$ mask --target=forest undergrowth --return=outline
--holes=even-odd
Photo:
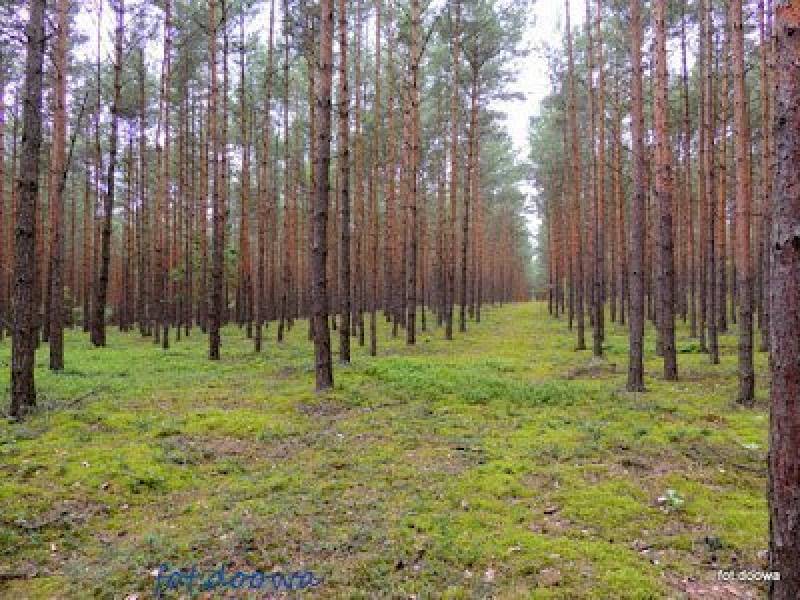
[[[237,327],[226,327],[222,361],[207,361],[207,339],[197,330],[165,352],[142,337],[109,331],[108,348],[94,348],[82,334],[67,331],[68,368],[61,372],[48,371],[46,344],[37,352],[38,409],[26,422],[0,421],[0,598],[153,598],[158,567],[278,572],[311,571],[322,583],[303,595],[322,598],[747,598],[761,595],[758,585],[718,582],[718,569],[764,569],[767,544],[766,470],[767,410],[767,355],[756,354],[757,396],[754,410],[737,405],[736,337],[720,336],[721,365],[710,365],[682,323],[676,332],[680,381],[664,382],[650,329],[646,337],[645,394],[626,393],[627,328],[608,322],[604,361],[574,350],[563,320],[549,318],[545,303],[526,303],[485,310],[483,321],[450,343],[430,324],[411,349],[380,320],[386,344],[375,359],[354,343],[353,365],[337,367],[334,391],[315,395],[306,321],[297,321],[282,346],[269,340],[260,356]],[[0,344],[0,393],[9,390],[9,341]],[[162,597],[189,597],[184,589],[162,590]]]

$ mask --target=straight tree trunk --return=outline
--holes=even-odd
[[[642,82],[642,41],[641,0],[630,0],[631,55],[632,75],[631,88],[632,92],[631,107],[633,178],[633,193],[630,210],[630,246],[628,263],[630,268],[629,345],[629,365],[627,390],[631,392],[644,392],[643,369],[644,302],[644,275],[643,268],[644,246],[645,171],[643,135],[644,124]]]
[[[452,63],[451,67],[453,82],[451,93],[450,116],[450,172],[449,195],[449,215],[450,221],[448,241],[447,292],[445,328],[445,337],[449,340],[453,340],[453,310],[455,291],[455,230],[457,202],[459,117],[459,86],[461,19],[461,0],[455,0],[455,11],[453,29],[451,33],[451,57]]]
[[[260,352],[262,343],[262,327],[267,316],[266,305],[266,266],[268,218],[271,191],[271,180],[274,175],[271,169],[271,154],[270,156],[272,127],[271,116],[271,105],[273,60],[274,22],[274,0],[270,0],[269,35],[268,39],[267,70],[265,78],[265,101],[261,176],[262,180],[262,188],[259,200],[258,215],[257,262],[257,278],[255,298],[256,314],[256,322],[254,343],[256,352]]]
[[[378,190],[381,180],[378,176],[382,170],[379,165],[379,147],[381,136],[380,120],[381,116],[381,9],[380,0],[375,2],[375,74],[374,125],[372,143],[372,167],[370,201],[372,222],[371,227],[371,246],[370,253],[372,260],[370,312],[370,356],[377,356],[377,312],[379,300],[379,240]]]
[[[737,194],[737,226],[739,314],[739,386],[738,401],[745,406],[752,406],[754,401],[753,328],[753,275],[750,231],[751,197],[749,120],[744,65],[744,41],[742,7],[742,0],[731,0],[729,7],[732,32],[732,44],[734,99],[734,111]]]
[[[604,339],[605,271],[605,232],[606,224],[605,217],[606,213],[605,200],[605,147],[606,143],[605,128],[605,68],[603,54],[601,21],[603,0],[597,0],[596,6],[595,27],[597,50],[597,59],[598,81],[596,95],[596,117],[598,134],[595,191],[595,283],[594,287],[595,299],[595,334],[593,342],[593,354],[598,357],[602,356],[602,344]]]
[[[674,310],[674,269],[672,215],[672,182],[670,141],[668,133],[668,92],[666,38],[666,0],[656,0],[654,13],[655,31],[656,82],[654,115],[656,143],[656,193],[658,200],[659,222],[659,296],[661,303],[659,318],[664,359],[664,376],[666,380],[677,380],[677,365],[675,343]]]
[[[210,74],[209,113],[209,130],[213,185],[212,192],[212,253],[211,298],[208,314],[209,346],[209,360],[220,360],[220,329],[222,317],[223,283],[224,209],[220,186],[219,146],[217,120],[217,98],[218,92],[217,69],[217,43],[218,25],[216,13],[217,0],[209,0],[209,60]]]
[[[66,170],[65,148],[66,144],[66,90],[67,64],[68,14],[69,5],[68,0],[58,0],[57,8],[58,31],[57,29],[54,68],[54,99],[53,132],[50,171],[50,213],[51,217],[50,290],[50,314],[49,349],[50,369],[58,371],[64,369],[63,326],[63,305],[64,285],[63,274],[64,242],[64,208],[63,195]]]
[[[716,142],[714,110],[713,67],[714,44],[713,27],[713,13],[711,0],[705,0],[704,10],[706,14],[704,21],[704,32],[705,42],[703,112],[703,127],[705,131],[705,144],[703,156],[703,174],[705,182],[703,201],[705,205],[706,224],[705,239],[706,250],[705,259],[705,292],[704,296],[709,358],[712,364],[719,364],[719,356],[717,328],[718,321],[716,297],[718,291],[716,283],[716,212],[715,177],[714,166]]]
[[[800,412],[797,407],[800,400],[800,306],[800,171],[796,168],[800,159],[800,16],[800,8],[794,3],[777,7],[775,27],[777,42],[775,53],[777,86],[775,94],[774,132],[777,155],[772,212],[770,293],[770,311],[772,318],[770,343],[771,403],[768,494],[770,521],[770,570],[780,572],[780,581],[770,582],[769,597],[773,600],[793,600],[800,597],[800,505],[797,500],[800,489]]]
[[[106,185],[101,233],[100,269],[95,286],[94,318],[92,323],[90,335],[92,344],[97,347],[106,346],[105,315],[111,253],[112,217],[115,189],[115,178],[118,137],[118,116],[121,88],[121,74],[123,55],[124,17],[124,0],[119,0],[116,7],[117,19],[115,34],[115,51],[113,96],[110,110],[111,116],[111,129],[109,145],[109,161],[107,169]]]
[[[6,215],[5,160],[6,149],[5,144],[6,129],[5,125],[6,113],[5,101],[6,83],[4,74],[0,73],[0,343],[4,340],[5,332],[7,328],[7,316],[8,312],[7,297],[7,267],[6,263],[9,259],[6,246],[9,235],[6,229],[7,219]]]
[[[772,122],[771,118],[772,96],[770,85],[770,72],[767,67],[771,65],[771,53],[769,47],[771,40],[771,33],[768,29],[764,0],[758,0],[759,36],[761,122],[762,137],[761,144],[761,179],[762,183],[761,196],[762,230],[761,259],[761,266],[764,282],[761,288],[763,312],[761,323],[761,338],[759,351],[768,351],[770,332],[769,285],[770,264],[771,206],[773,179],[771,160],[772,132]]]
[[[697,337],[696,292],[696,280],[694,218],[694,204],[692,190],[691,135],[691,124],[689,106],[689,83],[687,61],[686,19],[684,4],[681,2],[681,53],[682,75],[683,115],[683,154],[685,207],[684,216],[684,226],[686,233],[686,243],[687,263],[685,271],[688,282],[688,312],[691,338]]]
[[[35,219],[37,198],[39,191],[39,155],[42,138],[42,88],[45,41],[44,20],[45,0],[32,0],[30,4],[29,20],[26,27],[26,48],[25,81],[23,100],[23,125],[21,149],[20,170],[16,180],[17,194],[16,220],[14,236],[15,240],[14,287],[12,310],[13,320],[11,371],[11,391],[10,416],[20,418],[32,410],[36,403],[34,376],[35,331],[33,309],[35,262]]]
[[[351,299],[351,241],[350,188],[349,184],[350,170],[349,115],[349,97],[347,63],[348,38],[347,25],[347,0],[338,0],[339,12],[338,16],[339,34],[338,105],[338,132],[337,141],[338,157],[337,162],[339,171],[338,175],[340,220],[339,267],[339,297],[340,301],[339,344],[339,361],[346,364],[350,362],[350,333],[352,304]]]
[[[421,23],[419,0],[411,0],[411,38],[409,106],[409,125],[410,153],[408,157],[408,216],[407,231],[409,232],[408,243],[406,340],[407,344],[412,345],[416,344],[416,317],[418,300],[417,295],[418,245],[418,217],[419,175],[418,171],[420,146],[419,119],[419,73],[421,57],[420,39]],[[466,288],[464,285],[461,308],[462,314],[466,304]],[[465,206],[465,223],[467,223],[468,205]],[[462,245],[464,261],[466,261],[466,248]]]
[[[329,180],[331,117],[332,56],[333,38],[333,7],[332,0],[321,0],[320,5],[321,22],[319,38],[318,74],[316,80],[316,130],[317,140],[315,162],[315,173],[316,185],[313,208],[311,260],[312,276],[312,312],[315,355],[316,391],[323,391],[333,387],[333,378],[328,317],[328,300],[326,267],[327,261],[327,226],[330,184]]]

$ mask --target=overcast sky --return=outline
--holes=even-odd
[[[506,126],[511,135],[520,161],[529,159],[528,126],[530,117],[537,115],[542,101],[550,92],[550,83],[548,73],[548,65],[542,48],[546,45],[551,46],[559,44],[563,34],[564,14],[563,0],[536,0],[533,11],[534,24],[527,30],[526,41],[531,48],[531,54],[519,62],[520,75],[512,90],[523,94],[524,99],[510,102],[498,103],[497,108],[507,113]],[[583,23],[583,6],[578,2],[571,2],[572,27]],[[538,217],[529,214],[528,221],[531,233],[535,233],[538,223]],[[526,188],[526,193],[531,194],[532,188]]]

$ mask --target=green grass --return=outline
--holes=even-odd
[[[110,333],[107,349],[93,349],[83,334],[68,331],[65,372],[49,373],[45,345],[37,354],[38,411],[23,423],[0,422],[0,598],[151,597],[154,579],[149,573],[161,563],[254,570],[311,570],[325,581],[308,596],[327,598],[678,598],[687,576],[711,585],[719,568],[761,568],[767,533],[764,468],[767,439],[766,356],[757,354],[758,392],[755,410],[736,406],[735,337],[721,337],[722,365],[711,366],[682,328],[678,334],[680,382],[664,382],[648,330],[647,394],[625,393],[627,350],[625,328],[609,324],[604,362],[573,350],[574,337],[538,303],[486,310],[483,322],[448,343],[439,330],[422,333],[415,349],[391,338],[383,321],[377,359],[355,346],[352,366],[335,368],[336,390],[324,395],[313,394],[313,365],[305,321],[297,323],[282,346],[274,342],[274,327],[260,356],[237,327],[224,330],[223,361],[208,362],[206,338],[197,330],[165,352],[135,334]],[[9,341],[0,344],[0,393],[8,396]]]

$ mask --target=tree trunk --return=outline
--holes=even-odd
[[[800,597],[800,504],[796,501],[800,490],[800,411],[797,406],[800,401],[800,294],[800,171],[796,168],[800,161],[800,94],[800,8],[795,4],[777,7],[775,27],[777,43],[775,52],[777,85],[775,93],[774,131],[777,156],[772,212],[770,292],[771,334],[770,342],[771,404],[768,495],[770,516],[770,570],[780,572],[780,581],[770,583],[769,597],[774,600],[793,600]],[[741,27],[735,35],[741,36]]]
[[[57,10],[58,20],[54,66],[54,98],[53,131],[50,170],[50,213],[51,227],[50,276],[50,315],[49,348],[50,370],[64,370],[63,330],[63,305],[64,285],[63,274],[64,242],[64,208],[63,195],[66,170],[65,150],[66,142],[66,90],[68,23],[68,0],[58,0]]]
[[[35,406],[34,364],[35,336],[33,306],[35,263],[35,219],[37,198],[39,191],[39,155],[42,138],[42,87],[45,40],[44,22],[45,0],[31,0],[30,5],[30,15],[26,30],[26,54],[22,141],[20,169],[16,184],[17,192],[13,310],[13,329],[11,371],[11,392],[10,415],[16,418],[22,417]]]
[[[628,263],[630,271],[629,342],[629,366],[627,386],[629,392],[644,392],[643,371],[644,298],[644,274],[643,270],[644,242],[645,176],[643,134],[644,124],[642,82],[642,41],[641,0],[631,0],[630,7],[631,49],[632,78],[631,87],[632,93],[631,108],[633,179],[633,193],[630,209],[630,250]]]
[[[716,183],[714,168],[716,141],[714,110],[713,67],[714,44],[713,27],[713,13],[711,0],[705,0],[703,25],[705,41],[705,55],[704,62],[703,127],[705,131],[705,144],[703,158],[703,169],[705,185],[702,201],[705,205],[706,224],[705,239],[705,292],[704,296],[709,358],[712,364],[719,364],[719,356],[717,328],[718,321],[716,297],[717,293],[716,276],[716,202],[715,187]]]
[[[124,15],[124,0],[119,0],[116,7],[117,19],[115,37],[115,51],[113,97],[110,110],[111,116],[111,129],[109,145],[109,161],[107,169],[107,180],[104,200],[103,217],[101,232],[101,243],[100,268],[95,287],[94,317],[92,323],[90,335],[92,344],[97,347],[102,347],[106,345],[105,314],[109,275],[112,230],[111,228],[115,189],[115,178],[118,136],[118,114],[121,90],[121,74],[123,55]]]
[[[313,209],[311,260],[312,276],[312,312],[315,355],[316,391],[323,391],[333,387],[333,379],[328,318],[327,277],[326,271],[327,255],[327,228],[330,182],[329,177],[330,155],[333,24],[333,9],[332,0],[320,0],[319,62],[316,83],[316,130],[317,140],[315,162],[315,189]]]
[[[666,380],[677,380],[677,367],[675,343],[674,314],[674,269],[672,215],[672,182],[670,141],[668,133],[668,94],[666,38],[666,0],[657,0],[654,9],[655,32],[656,83],[654,115],[657,150],[656,155],[656,194],[658,199],[659,221],[659,296],[661,303],[659,318],[664,359],[664,376]]]
[[[730,17],[732,29],[732,45],[734,96],[734,120],[736,141],[735,148],[736,155],[737,205],[737,226],[739,314],[739,386],[738,401],[746,406],[752,406],[754,402],[753,329],[753,276],[750,234],[751,197],[749,120],[744,65],[744,38],[741,0],[730,0]]]
[[[340,302],[339,345],[339,360],[343,363],[350,363],[350,335],[352,303],[351,298],[351,228],[349,179],[350,169],[349,114],[349,97],[347,63],[347,0],[338,0],[339,12],[338,18],[339,32],[338,111],[338,137],[337,142],[339,175],[338,173],[340,222],[339,295]]]
[[[455,231],[457,199],[458,165],[459,111],[459,91],[461,4],[461,0],[455,0],[455,20],[451,36],[452,52],[451,56],[452,62],[451,67],[453,82],[451,93],[450,116],[450,147],[449,222],[447,280],[446,289],[447,293],[445,326],[445,337],[449,340],[453,340],[453,310],[455,291],[455,250],[456,246]]]
[[[216,10],[217,0],[209,0],[209,54],[210,72],[209,115],[209,130],[213,185],[212,192],[212,253],[211,298],[208,314],[209,346],[209,359],[220,360],[220,328],[222,317],[223,283],[224,209],[220,186],[219,146],[217,122],[217,96],[218,92],[217,71],[217,24]]]

